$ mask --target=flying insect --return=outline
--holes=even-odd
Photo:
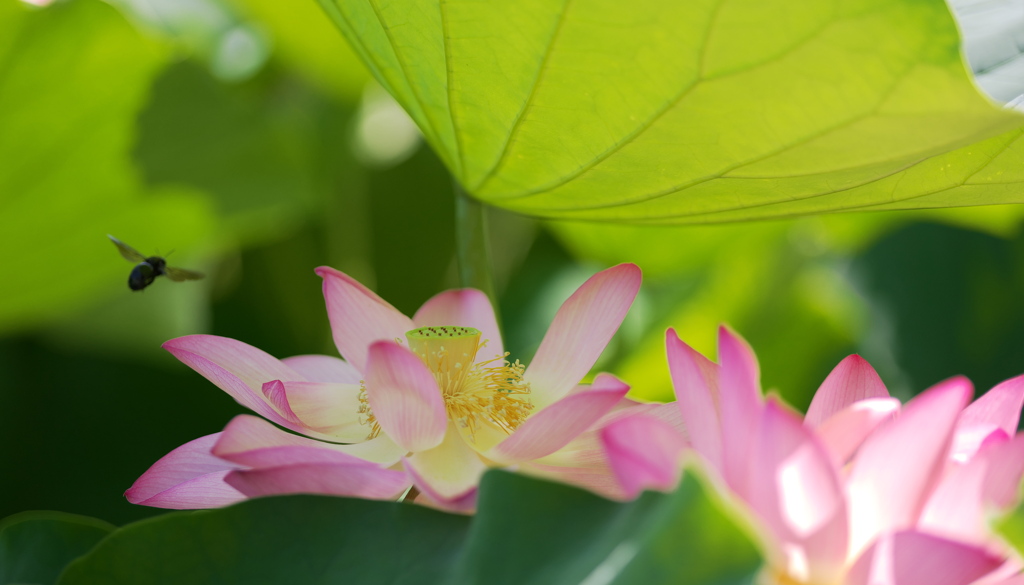
[[[164,275],[173,281],[178,282],[189,280],[197,280],[203,278],[204,274],[194,271],[168,266],[165,259],[159,256],[153,256],[147,257],[113,236],[108,234],[108,238],[114,243],[123,257],[129,261],[136,263],[129,276],[128,285],[132,291],[140,291],[151,285],[157,276]]]

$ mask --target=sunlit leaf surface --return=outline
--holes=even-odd
[[[492,585],[529,583],[538,585],[683,583],[747,583],[761,563],[756,551],[714,497],[690,475],[673,495],[647,494],[631,504],[614,503],[572,488],[495,471],[484,478],[478,515],[471,517],[450,515],[411,505],[311,496],[279,497],[249,501],[227,509],[166,515],[130,525],[105,540],[92,554],[71,566],[60,581],[63,585],[98,583],[168,584],[241,583],[471,584]]]
[[[182,256],[214,223],[212,212],[199,194],[176,187],[154,191],[143,188],[129,159],[135,116],[147,96],[152,79],[168,59],[163,48],[142,38],[113,8],[98,2],[78,0],[35,11],[18,2],[0,3],[0,166],[0,250],[7,250],[0,282],[0,331],[21,328],[70,313],[115,290],[127,292],[126,279],[131,269],[105,237],[109,232],[150,254],[163,245],[165,253],[175,246]]]
[[[1024,116],[996,107],[975,89],[961,59],[956,26],[943,0],[914,1],[862,0],[798,3],[787,0],[727,0],[610,2],[603,0],[538,0],[498,4],[464,0],[320,1],[382,84],[404,105],[446,164],[469,192],[494,205],[541,216],[668,223],[716,222],[841,210],[957,206],[1021,201]]]

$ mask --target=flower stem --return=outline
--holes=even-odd
[[[487,225],[487,210],[485,206],[468,195],[457,181],[453,181],[455,193],[456,256],[460,285],[481,290],[488,296],[493,306],[497,309],[497,299],[495,294],[491,264]]]

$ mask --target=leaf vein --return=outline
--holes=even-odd
[[[707,77],[700,75],[689,85],[683,88],[675,97],[668,101],[649,118],[639,125],[631,132],[604,152],[570,172],[542,186],[501,199],[503,201],[511,201],[546,192],[578,177],[597,166],[636,140],[666,114],[677,106],[703,82],[722,79],[741,74],[781,59],[808,43],[828,29],[829,25],[823,25],[784,51],[774,55],[770,58],[746,68],[715,76]],[[702,73],[708,44],[721,7],[725,1],[721,0],[716,6],[712,19],[712,25],[708,27],[708,31],[701,46],[699,59]],[[478,187],[483,187],[483,182]]]
[[[531,107],[539,86],[546,70],[548,62],[562,30],[572,0],[565,0],[553,32],[544,53],[528,95],[522,106],[517,114],[501,152],[494,164],[475,186],[472,191],[477,192],[493,178],[506,159],[511,145],[520,131],[521,125],[526,113]]]

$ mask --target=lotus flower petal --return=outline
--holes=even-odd
[[[533,404],[539,409],[553,403],[570,391],[590,370],[620,325],[639,290],[641,279],[640,269],[634,264],[620,264],[596,274],[586,281],[560,308],[523,377],[531,384]]]
[[[413,478],[417,488],[442,508],[454,511],[468,511],[474,507],[476,487],[486,467],[475,451],[468,446],[453,423],[450,423],[443,441],[437,447],[417,452],[405,459],[406,466]]]
[[[348,384],[313,382],[285,382],[277,380],[264,384],[263,393],[286,418],[316,432],[317,437],[348,443],[362,442],[368,438],[370,430],[361,420],[359,411],[361,388],[360,384]]]
[[[339,352],[357,371],[366,372],[369,347],[376,341],[402,339],[406,332],[414,328],[412,321],[363,285],[341,272],[329,267],[320,267],[315,270],[323,280],[323,290],[333,337]],[[278,376],[277,379],[288,379]]]
[[[130,503],[170,509],[212,508],[229,505],[243,499],[244,495],[223,481],[227,473],[241,466],[218,458],[211,454],[212,447],[221,438],[221,433],[215,433],[191,441],[173,450],[153,464],[124,494]]]
[[[481,291],[474,289],[461,289],[443,292],[428,300],[417,312],[413,318],[414,327],[448,326],[471,327],[481,331],[481,340],[486,342],[486,346],[478,356],[503,355],[504,351],[500,332],[492,305],[486,295]]]
[[[607,461],[599,461],[586,466],[581,464],[565,465],[549,464],[542,461],[532,462],[520,465],[518,471],[531,475],[583,488],[609,499],[618,500],[626,500],[630,498],[615,475]]]
[[[953,449],[953,456],[956,460],[965,461],[970,458],[988,436],[997,430],[1001,430],[1008,435],[1013,435],[1017,430],[1021,409],[1024,404],[1024,376],[1018,376],[998,384],[969,405],[963,412],[958,423]]]
[[[230,395],[242,405],[276,423],[292,428],[294,424],[276,410],[264,397],[262,391],[263,383],[273,380],[304,380],[300,374],[279,360],[256,348],[233,339],[209,335],[191,335],[166,341],[162,347]]]
[[[986,457],[980,455],[965,464],[954,464],[942,479],[929,498],[917,525],[921,529],[930,533],[958,540],[984,545],[989,534],[986,518],[986,504],[984,496],[985,481],[991,461]],[[996,447],[990,444],[989,448]]]
[[[254,452],[283,447],[298,447],[331,450],[374,463],[389,466],[399,461],[406,451],[397,445],[389,438],[383,435],[363,443],[348,445],[341,445],[319,441],[288,433],[281,430],[260,418],[247,415],[239,415],[234,418],[220,434],[220,438],[213,447],[213,451],[217,456],[229,461],[245,462],[249,465],[255,464]]]
[[[867,361],[857,355],[851,355],[844,359],[835,367],[816,392],[808,409],[805,419],[805,423],[815,428],[834,415],[858,401],[876,398],[888,398],[889,394],[883,382]]]
[[[683,437],[674,426],[652,416],[636,415],[615,420],[600,431],[600,436],[607,452],[611,468],[620,483],[627,498],[635,498],[641,491],[649,489],[664,491],[669,491],[677,485],[681,474],[680,458],[686,444]]]
[[[751,463],[749,477],[752,487],[744,498],[782,544],[782,550],[791,555],[798,548],[800,561],[806,574],[799,576],[811,582],[833,582],[844,566],[848,548],[848,524],[844,490],[836,469],[829,454],[810,429],[804,426],[799,417],[785,410],[774,400],[769,400],[762,412],[748,459]]]
[[[396,343],[384,341],[375,343],[370,347],[366,380],[366,395],[373,413],[384,432],[408,451],[415,452],[433,448],[440,444],[444,437],[447,425],[447,415],[443,399],[434,376],[423,361],[412,352]]]
[[[1007,510],[1018,502],[1019,489],[1024,471],[1024,434],[1019,434],[1005,441],[1000,441],[995,444],[983,447],[984,456],[989,462],[984,483],[984,496],[985,502],[993,504],[1002,510]]]
[[[320,494],[386,500],[395,499],[407,489],[410,484],[409,478],[404,472],[386,469],[365,462],[352,464],[336,463],[302,463],[283,466],[231,472],[225,477],[226,482],[248,497],[288,494]]]
[[[742,494],[750,489],[746,462],[762,406],[759,379],[759,368],[755,356],[746,342],[723,326],[719,330],[719,393],[721,420],[723,431],[723,470],[726,481]]]
[[[281,359],[285,364],[301,374],[305,380],[312,382],[341,383],[358,384],[362,378],[362,374],[352,365],[337,357],[322,355],[301,355]]]
[[[816,430],[824,445],[831,454],[836,465],[844,465],[866,437],[883,423],[892,419],[900,412],[901,404],[896,398],[873,398],[859,401],[834,414],[820,424]]]
[[[867,546],[878,534],[913,526],[922,510],[929,492],[938,483],[948,453],[955,424],[972,391],[970,382],[964,378],[953,378],[922,393],[905,406],[899,418],[874,432],[863,444],[854,459],[848,486],[851,526],[851,549],[856,552]]]
[[[606,374],[598,375],[589,390],[569,395],[531,416],[507,438],[484,455],[505,464],[541,458],[560,449],[610,411],[628,392],[629,387],[613,376]]]
[[[999,567],[1003,560],[1001,557],[988,553],[985,549],[915,531],[902,531],[880,540],[862,554],[849,571],[845,585],[968,585]]]
[[[678,404],[690,443],[697,452],[704,457],[711,466],[721,472],[722,468],[722,431],[718,409],[718,366],[708,360],[680,340],[673,329],[669,329],[666,334],[666,342],[669,367]]]

